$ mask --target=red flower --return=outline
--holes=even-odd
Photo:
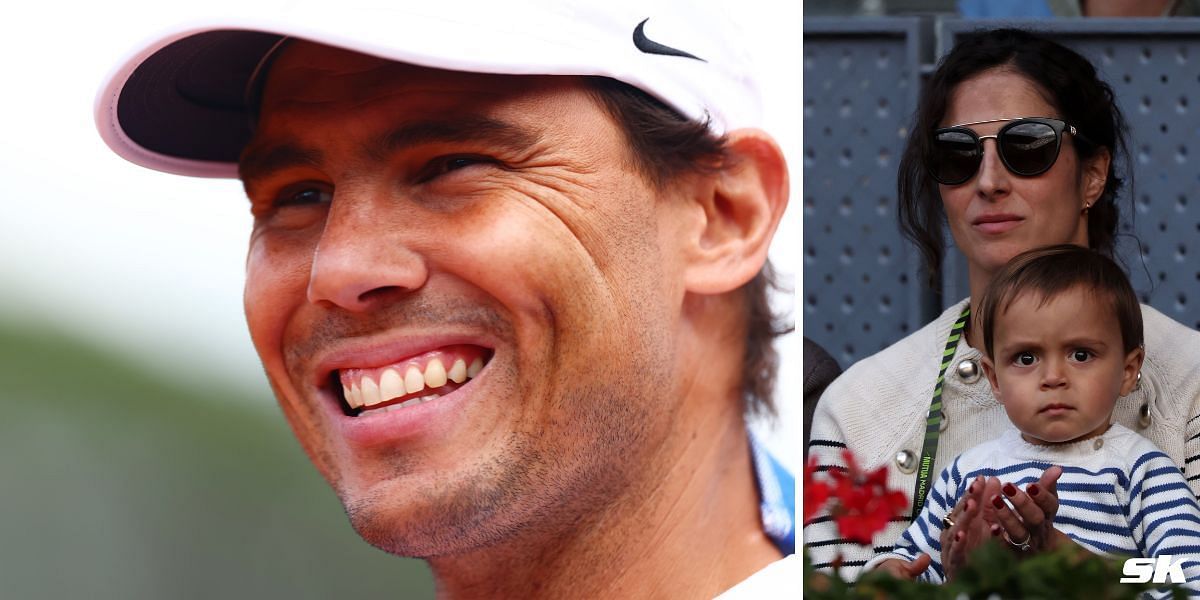
[[[851,541],[865,545],[871,545],[874,535],[885,527],[891,519],[901,514],[908,506],[907,496],[903,492],[888,489],[886,467],[882,466],[868,473],[861,470],[850,451],[843,452],[846,469],[832,469],[828,472],[833,486],[811,480],[816,462],[811,461],[805,473],[805,521],[819,509],[820,503],[832,496],[834,502],[830,510],[841,536]],[[811,497],[817,502],[816,507],[810,505],[809,486],[817,487]]]
[[[825,481],[816,481],[813,476],[818,464],[816,456],[811,456],[804,469],[803,490],[804,495],[803,502],[803,523],[807,524],[824,506],[832,491],[831,487]]]

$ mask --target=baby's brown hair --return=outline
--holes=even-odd
[[[1060,293],[1080,286],[1091,290],[1097,298],[1108,298],[1120,328],[1125,354],[1143,344],[1143,327],[1140,303],[1125,273],[1113,260],[1089,248],[1070,244],[1062,244],[1033,249],[1014,257],[994,276],[987,287],[979,304],[979,313],[976,318],[981,327],[987,356],[993,358],[994,329],[997,315],[1006,309],[1017,296],[1028,293],[1040,295],[1039,307]]]

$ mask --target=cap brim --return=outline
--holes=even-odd
[[[585,19],[565,11],[555,15],[539,12],[540,20],[512,17],[512,9],[478,2],[472,14],[457,18],[443,14],[423,14],[417,9],[389,7],[378,15],[326,8],[320,13],[273,15],[261,20],[224,20],[174,28],[136,52],[111,74],[96,100],[96,118],[102,137],[116,153],[137,164],[169,173],[208,177],[236,177],[238,157],[251,136],[251,107],[247,106],[247,86],[265,56],[284,37],[303,39],[402,62],[442,69],[496,74],[589,75],[612,77],[643,89],[690,118],[708,120],[719,134],[731,126],[729,114],[756,114],[758,101],[737,65],[722,65],[676,56],[650,56],[635,48],[628,35],[638,25],[640,13],[591,15]],[[705,27],[670,31],[671,39],[685,38],[689,48],[712,42]]]

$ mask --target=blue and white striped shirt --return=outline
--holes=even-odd
[[[1178,466],[1147,439],[1116,423],[1104,435],[1075,443],[1051,446],[1030,445],[1014,427],[1000,437],[972,448],[956,458],[935,483],[919,518],[908,527],[892,551],[875,556],[864,568],[869,569],[888,558],[914,559],[921,551],[929,554],[934,561],[919,579],[941,583],[945,576],[940,558],[941,518],[952,509],[977,475],[994,476],[1023,488],[1038,479],[1046,468],[1057,463],[1064,471],[1056,486],[1060,504],[1054,526],[1082,546],[1099,555],[1149,557],[1172,555],[1175,561],[1187,559],[1183,566],[1190,596],[1200,596],[1200,509]]]

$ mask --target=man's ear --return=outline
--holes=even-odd
[[[697,186],[693,199],[703,214],[703,221],[688,241],[687,266],[685,284],[689,292],[710,295],[720,294],[736,289],[752,279],[761,269],[766,260],[768,248],[787,204],[789,189],[787,166],[780,148],[768,134],[758,129],[739,129],[727,135],[727,159],[720,171],[709,177],[712,185]]]
[[[998,402],[1003,404],[1003,401],[994,366],[990,358],[983,356],[981,360],[982,367],[992,389],[993,395]]]

